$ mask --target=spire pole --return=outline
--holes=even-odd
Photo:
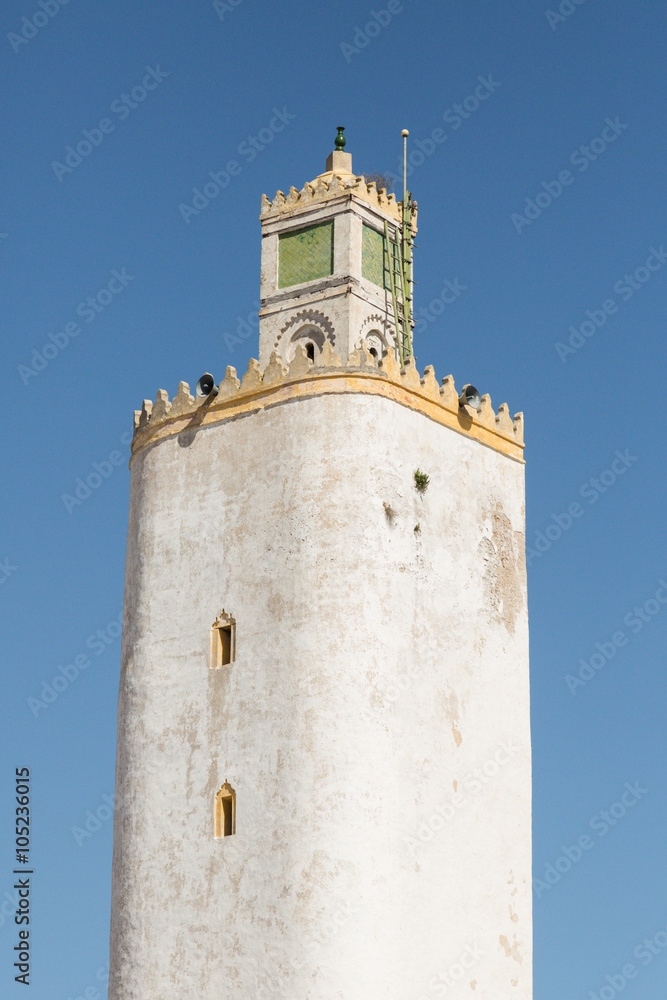
[[[406,129],[403,129],[401,134],[403,138],[403,204],[406,205],[407,193],[407,138],[410,132]]]
[[[403,140],[403,188],[401,250],[403,283],[403,335],[407,357],[413,353],[412,338],[412,328],[413,324],[412,313],[412,205],[411,194],[407,189],[407,138],[410,132],[404,128],[401,133]]]

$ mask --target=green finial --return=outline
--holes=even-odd
[[[337,151],[343,151],[346,144],[346,140],[343,134],[344,130],[344,126],[337,126],[337,135],[335,141],[335,147]]]

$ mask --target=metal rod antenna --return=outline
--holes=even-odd
[[[401,134],[403,138],[403,203],[405,204],[407,193],[407,138],[410,132],[406,129],[403,129]]]
[[[404,186],[402,206],[401,246],[400,250],[403,293],[403,340],[408,356],[412,356],[412,249],[411,245],[412,241],[411,223],[412,219],[412,202],[411,195],[407,189],[407,138],[410,132],[404,128],[401,133],[403,140],[403,176]]]

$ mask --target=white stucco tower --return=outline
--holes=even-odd
[[[329,158],[326,172],[302,190],[262,200],[262,297],[259,362],[252,359],[241,381],[229,366],[216,394],[195,400],[184,382],[171,402],[163,389],[135,415],[118,724],[109,1000],[256,1000],[428,1000],[443,996],[477,1000],[532,1000],[531,786],[522,419],[483,396],[477,410],[460,403],[451,375],[438,382],[432,368],[399,367],[376,243],[385,218],[398,221],[397,203],[352,173],[350,159]]]

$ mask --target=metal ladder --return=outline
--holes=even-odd
[[[404,251],[405,242],[403,234],[399,235],[399,226],[391,233],[386,219],[384,225],[384,243],[387,265],[389,273],[397,345],[401,367],[404,367],[408,357],[412,356],[412,310],[411,279],[412,262],[411,245],[408,243],[408,256]]]

